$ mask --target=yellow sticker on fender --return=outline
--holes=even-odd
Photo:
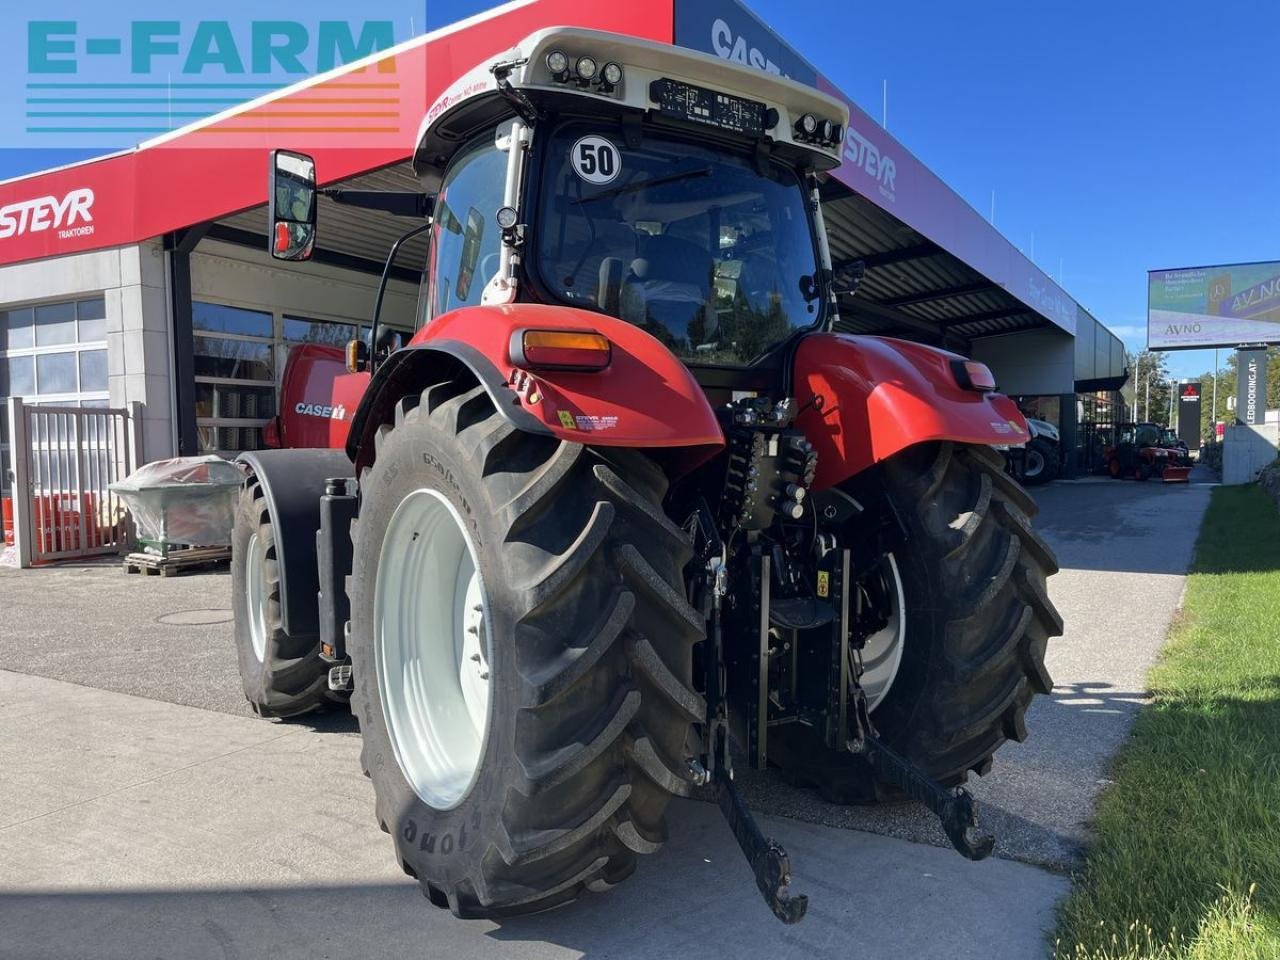
[[[819,571],[817,575],[817,593],[819,597],[825,598],[829,596],[830,580],[830,574],[826,571]]]
[[[564,410],[559,410],[558,415],[562,427],[569,429],[575,429],[576,426],[573,415],[568,411]]]

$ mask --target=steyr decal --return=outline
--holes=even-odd
[[[558,411],[558,417],[562,427],[566,429],[575,429],[575,423],[572,415],[569,411],[563,410]]]
[[[618,424],[618,417],[613,415],[602,416],[596,415],[576,415],[575,420],[577,428],[584,431],[602,431],[614,429]]]
[[[307,403],[297,403],[294,411],[299,414],[335,420],[345,420],[346,412],[344,405],[333,406]]]

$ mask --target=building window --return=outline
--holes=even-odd
[[[106,406],[108,401],[105,297],[97,296],[74,300],[0,308],[0,439],[0,488],[7,496],[10,485],[10,471],[7,400],[14,395],[33,405],[81,406]]]
[[[342,349],[349,340],[359,335],[357,323],[277,314],[228,305],[197,301],[193,303],[194,367],[196,386],[196,423],[201,452],[235,453],[262,447],[261,429],[278,411],[278,391],[291,345],[314,342]]]
[[[216,452],[233,453],[261,448],[261,427],[273,416],[276,381],[274,318],[272,313],[206,302],[193,302],[194,361],[197,429],[201,453]]]

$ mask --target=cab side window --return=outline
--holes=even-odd
[[[506,154],[496,150],[492,133],[482,136],[455,157],[446,175],[436,203],[429,253],[427,320],[461,307],[479,305],[485,286],[499,268],[501,237],[493,216],[502,205],[507,161]]]

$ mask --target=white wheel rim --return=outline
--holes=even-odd
[[[491,658],[486,599],[473,544],[456,509],[442,494],[424,487],[409,494],[396,509],[389,524],[379,558],[375,590],[373,623],[377,684],[393,752],[406,779],[423,802],[442,811],[458,806],[476,780],[489,726],[489,665]]]
[[[266,612],[267,601],[266,590],[266,542],[255,532],[250,538],[247,549],[246,582],[246,595],[250,635],[253,651],[259,662],[265,662],[267,639]]]
[[[905,603],[902,581],[895,557],[890,553],[885,559],[891,609],[887,625],[868,638],[861,652],[863,671],[860,682],[866,696],[869,710],[875,710],[889,692],[900,668],[906,628]]]

